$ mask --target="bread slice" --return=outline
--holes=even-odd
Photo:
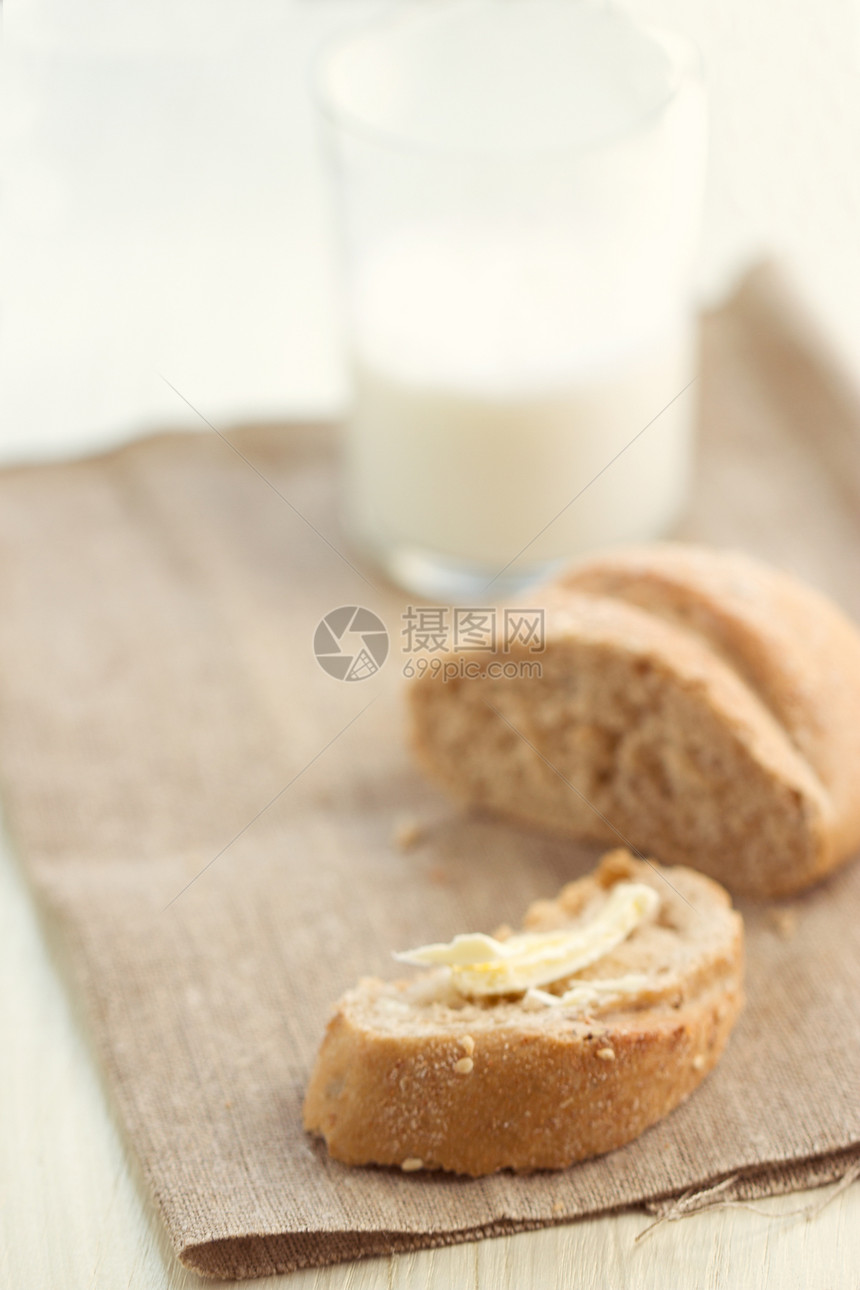
[[[448,670],[428,671],[411,686],[412,743],[426,771],[459,799],[519,821],[578,837],[626,843],[667,863],[691,863],[737,892],[759,897],[789,895],[817,880],[860,848],[860,632],[822,595],[746,556],[674,544],[621,550],[581,564],[530,597],[529,603],[545,609],[545,653],[533,654],[520,644],[491,661],[539,664],[540,675],[477,679],[455,676],[459,654],[440,659]]]
[[[325,1138],[331,1156],[350,1165],[391,1164],[406,1171],[439,1168],[476,1177],[507,1168],[519,1171],[557,1169],[627,1143],[681,1102],[716,1064],[742,1005],[742,922],[722,888],[699,873],[682,867],[663,869],[618,850],[605,856],[594,873],[565,887],[555,901],[540,901],[530,908],[523,924],[528,933],[592,927],[621,883],[640,883],[656,893],[655,910],[615,947],[579,971],[539,991],[486,997],[463,995],[450,968],[434,968],[392,983],[366,978],[340,1000],[329,1023],[308,1087],[304,1110],[304,1128]],[[587,1002],[550,1004],[573,987]],[[606,981],[629,983],[621,998]]]

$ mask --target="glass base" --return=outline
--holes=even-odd
[[[525,589],[554,575],[567,561],[560,559],[535,565],[516,566],[500,571],[498,567],[481,566],[415,547],[404,545],[381,548],[358,538],[357,544],[399,586],[427,600],[443,603],[480,606],[509,599]]]

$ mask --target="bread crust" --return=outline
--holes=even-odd
[[[553,1008],[534,1013],[507,1002],[491,1024],[471,1010],[432,1009],[424,1020],[413,1012],[389,1024],[381,1011],[384,1001],[410,990],[411,982],[364,981],[340,1001],[329,1023],[306,1096],[304,1127],[325,1137],[331,1156],[350,1165],[383,1164],[405,1169],[438,1168],[476,1177],[503,1169],[522,1171],[557,1169],[628,1143],[687,1097],[716,1065],[742,1005],[743,940],[741,920],[716,884],[688,870],[663,870],[632,860],[628,853],[614,852],[594,875],[566,887],[557,900],[533,907],[525,923],[532,928],[554,925],[598,886],[629,876],[664,891],[676,915],[681,907],[664,882],[695,900],[689,930],[692,940],[707,930],[708,948],[696,956],[671,996],[644,1006],[584,1017]]]
[[[860,633],[825,597],[744,556],[674,544],[625,550],[576,566],[555,582],[531,594],[535,603],[545,606],[546,651],[540,657],[544,680],[527,685],[483,679],[447,686],[429,671],[409,687],[413,752],[428,774],[464,803],[490,808],[512,819],[574,836],[606,841],[622,839],[668,863],[693,863],[736,891],[757,897],[786,896],[807,887],[854,854],[860,841]],[[443,729],[455,705],[471,704],[471,721],[480,707],[491,707],[531,742],[534,761],[546,752],[548,764],[562,772],[546,749],[543,727],[531,708],[555,694],[560,708],[567,702],[565,669],[573,676],[584,654],[625,661],[632,673],[647,667],[668,691],[683,695],[693,717],[729,740],[736,751],[735,781],[759,782],[759,795],[775,825],[770,840],[751,826],[742,837],[727,816],[723,838],[711,828],[710,851],[699,845],[694,828],[682,835],[667,814],[658,828],[647,828],[642,811],[626,819],[613,802],[586,795],[595,809],[587,813],[574,795],[549,791],[550,769],[516,793],[490,752],[481,784],[462,771],[470,736],[465,723],[453,742]],[[514,647],[504,658],[516,661],[529,657],[524,647]],[[701,802],[708,799],[711,787],[705,780],[696,791]],[[567,721],[572,730],[579,719],[571,706]]]

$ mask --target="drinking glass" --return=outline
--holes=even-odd
[[[670,531],[683,508],[689,477],[695,405],[696,338],[691,288],[705,169],[705,94],[697,50],[677,34],[642,26],[613,8],[580,0],[439,0],[398,9],[332,42],[318,58],[314,83],[324,142],[332,161],[343,249],[347,340],[352,392],[344,436],[343,512],[348,533],[401,585],[430,597],[462,600],[507,596],[572,557],[605,544],[654,538]]]

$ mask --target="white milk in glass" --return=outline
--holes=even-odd
[[[689,291],[704,175],[704,93],[693,50],[680,38],[642,28],[608,6],[540,0],[459,0],[455,3],[405,6],[337,47],[324,63],[322,107],[340,186],[347,253],[353,403],[345,437],[347,522],[354,535],[402,585],[432,595],[503,595],[562,561],[605,543],[651,538],[669,531],[682,508],[688,476],[694,365]]]
[[[561,236],[525,239],[452,227],[413,232],[367,262],[356,286],[353,363],[353,409],[346,440],[349,521],[358,540],[380,553],[396,552],[413,581],[425,556],[517,584],[530,572],[607,542],[649,538],[667,531],[678,518],[688,483],[695,348],[689,316],[679,310],[659,310],[649,289],[623,293],[641,300],[638,314],[628,306],[620,317],[609,292],[601,317],[588,258]]]

